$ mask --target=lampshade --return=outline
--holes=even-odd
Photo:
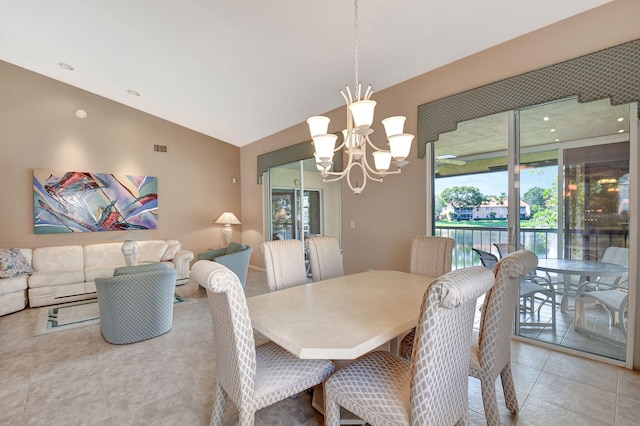
[[[349,109],[350,109],[353,116],[354,123],[356,128],[369,128],[373,122],[374,111],[376,104],[376,102],[372,100],[361,100],[353,103],[349,105]]]
[[[329,162],[333,158],[337,136],[333,134],[324,134],[320,135],[316,135],[313,140],[318,158],[323,159],[328,159]]]
[[[328,130],[328,127],[330,120],[328,117],[320,116],[314,116],[307,119],[307,122],[309,126],[310,133],[312,138],[319,135],[327,134]]]
[[[389,169],[391,160],[391,153],[388,151],[383,151],[379,150],[381,151],[376,151],[372,153],[374,160],[375,167],[378,172],[383,172]]]
[[[395,160],[400,161],[404,160],[409,154],[411,146],[414,136],[410,134],[397,134],[388,137],[391,153],[391,154]]]
[[[401,116],[393,116],[382,120],[382,124],[384,125],[385,131],[387,138],[390,138],[392,136],[402,134],[404,133],[404,124],[407,117]]]
[[[231,212],[223,212],[214,223],[219,224],[223,224],[236,225],[241,224],[241,223],[235,215]]]

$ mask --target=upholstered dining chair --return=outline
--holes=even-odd
[[[452,267],[452,253],[455,243],[454,239],[446,237],[420,235],[412,237],[411,244],[410,273],[424,275],[434,277],[439,277],[451,271]],[[400,346],[400,354],[408,359],[411,353],[415,332],[415,327],[401,339]]]
[[[222,425],[227,398],[230,398],[239,410],[239,425],[244,426],[254,425],[256,411],[301,392],[323,382],[334,370],[334,364],[328,360],[310,360],[300,359],[274,343],[270,342],[256,347],[244,292],[237,276],[222,264],[201,259],[192,266],[191,278],[206,289],[213,326],[215,362],[216,366],[216,390],[211,421],[211,425]]]
[[[265,268],[268,288],[270,292],[284,289],[308,283],[302,242],[298,240],[275,240],[262,243],[260,249],[264,256]]]
[[[435,280],[424,293],[411,361],[385,351],[375,351],[365,355],[352,364],[338,371],[325,382],[325,425],[338,426],[340,408],[344,407],[372,425],[439,425],[468,424],[468,382],[469,360],[468,351],[470,346],[474,315],[477,298],[489,290],[494,281],[494,275],[484,267],[476,266],[450,272]]]
[[[510,254],[498,262],[494,269],[495,277],[495,284],[487,293],[484,302],[477,339],[473,341],[471,347],[469,375],[480,380],[485,415],[488,425],[501,425],[497,403],[495,384],[497,377],[501,378],[506,405],[512,413],[517,413],[519,409],[512,376],[510,360],[511,354],[511,338],[513,331],[514,310],[518,303],[520,284],[524,276],[533,270],[537,265],[538,260],[535,254],[528,251],[521,250]]]
[[[305,241],[310,263],[313,281],[320,281],[344,275],[343,263],[338,238],[331,236],[320,236],[316,237],[308,238]]]
[[[452,270],[452,251],[455,244],[455,240],[447,237],[431,236],[422,235],[420,236],[414,236],[411,241],[410,273],[438,277]]]
[[[115,275],[107,278],[96,278],[95,282],[100,314],[100,327],[102,335],[107,342],[114,344],[128,344],[150,339],[169,332],[172,327],[174,300],[177,270],[166,266],[160,263],[155,264],[132,266],[118,268],[114,271]]]

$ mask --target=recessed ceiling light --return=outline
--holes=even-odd
[[[545,121],[549,121],[549,117],[546,116],[542,119]]]
[[[624,117],[620,117],[616,120],[619,122],[623,122],[624,121]]]
[[[127,90],[127,93],[132,96],[140,97],[142,95],[137,91],[132,89],[128,89],[130,90]]]
[[[62,69],[70,71],[74,71],[75,69],[74,67],[69,64],[63,62],[59,62],[59,64],[58,64]]]
[[[561,140],[557,138],[553,141],[558,142]]]
[[[552,129],[554,128],[550,129],[550,132],[555,132],[556,130],[557,129]]]
[[[625,130],[624,129],[620,129],[619,131],[618,129],[618,133],[624,133]]]
[[[77,118],[81,119],[85,119],[87,116],[87,114],[85,110],[80,109],[78,110],[77,110],[75,114]]]

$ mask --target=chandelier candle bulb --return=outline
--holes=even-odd
[[[348,106],[352,113],[355,127],[362,130],[369,129],[369,128],[373,122],[374,111],[376,104],[376,102],[372,100],[364,100],[362,101],[355,102]]]
[[[312,138],[319,135],[323,135],[328,133],[328,126],[331,120],[327,117],[321,116],[314,116],[307,119],[307,121]]]
[[[404,133],[404,124],[407,117],[401,116],[396,116],[392,117],[389,117],[381,121],[384,126],[387,138],[390,138],[392,136],[399,135]]]
[[[374,160],[375,167],[378,172],[385,172],[389,169],[391,162],[392,156],[389,151],[376,151],[372,153]]]
[[[317,156],[323,162],[330,162],[333,158],[337,136],[332,134],[321,134],[313,137],[313,141],[314,143]]]
[[[414,136],[410,134],[399,134],[388,137],[392,157],[396,161],[403,161],[409,154]]]

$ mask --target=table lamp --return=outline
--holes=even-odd
[[[232,229],[231,225],[237,225],[241,224],[237,217],[231,212],[223,212],[217,219],[214,223],[219,224],[224,224],[222,231],[225,242],[227,246],[228,246],[232,239]]]

